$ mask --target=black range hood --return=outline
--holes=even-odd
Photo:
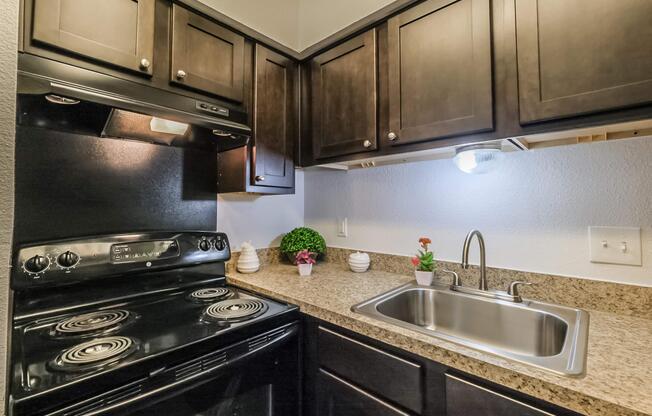
[[[252,130],[245,124],[247,117],[245,113],[221,104],[196,99],[54,61],[21,53],[18,60],[18,103],[17,120],[19,124],[92,135],[144,141],[173,146],[211,148],[223,151],[247,145]]]

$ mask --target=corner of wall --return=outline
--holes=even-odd
[[[5,402],[6,358],[8,333],[6,325],[9,321],[8,311],[10,303],[9,288],[9,277],[11,257],[11,247],[13,227],[14,187],[14,151],[15,129],[15,116],[18,34],[19,0],[6,0],[0,8],[0,58],[0,227],[0,301],[0,340],[0,376],[0,408],[4,414]]]

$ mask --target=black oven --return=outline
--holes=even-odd
[[[298,325],[295,323],[286,337],[269,343],[254,353],[236,357],[217,371],[198,378],[197,382],[188,382],[166,387],[160,394],[153,395],[150,399],[130,404],[125,404],[124,410],[116,409],[116,413],[133,416],[228,416],[298,416],[300,403],[300,387]]]

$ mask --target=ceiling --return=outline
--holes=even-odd
[[[198,0],[202,3],[259,32],[297,52],[301,51],[368,15],[394,2],[394,0],[325,0]]]

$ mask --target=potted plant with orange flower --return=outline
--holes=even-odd
[[[432,242],[428,237],[420,237],[419,242],[421,247],[418,251],[417,255],[411,259],[412,263],[415,267],[415,275],[418,285],[431,285],[434,277],[434,273],[436,265],[433,252],[429,250],[429,246]]]

